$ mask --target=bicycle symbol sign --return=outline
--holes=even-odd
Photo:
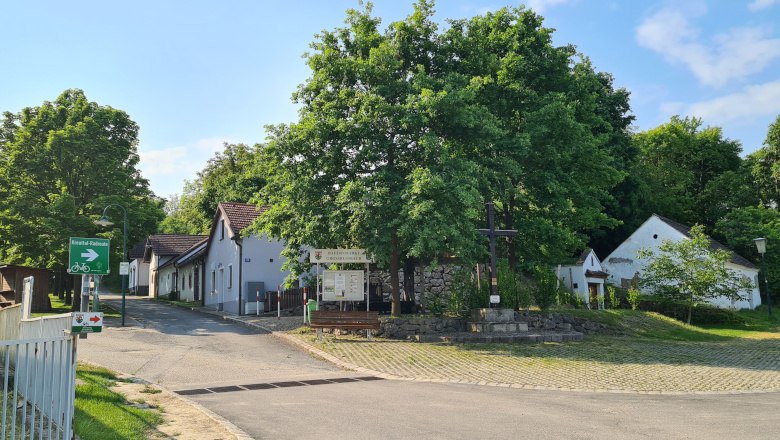
[[[104,275],[109,273],[109,258],[110,240],[107,239],[71,237],[69,247],[69,259],[68,270],[70,274],[93,274]]]

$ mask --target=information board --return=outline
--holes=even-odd
[[[323,273],[323,282],[322,299],[325,301],[360,301],[364,300],[365,283],[364,271],[360,270],[325,270]]]

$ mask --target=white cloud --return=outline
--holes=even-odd
[[[545,9],[551,6],[556,6],[574,2],[579,0],[529,0],[525,2],[526,6],[538,13],[543,13]]]
[[[223,142],[232,143],[230,139],[217,138],[209,138],[174,147],[157,150],[147,150],[139,147],[140,162],[138,167],[145,178],[149,179],[151,188],[158,196],[165,196],[175,193],[181,193],[184,180],[194,180],[197,172],[203,169],[207,161],[217,152],[223,151]]]
[[[780,4],[780,0],[755,0],[748,4],[748,9],[753,12],[759,11],[773,6],[774,5]]]
[[[707,125],[724,125],[728,123],[749,123],[758,118],[780,114],[780,80],[762,84],[747,86],[740,92],[727,95],[714,99],[686,105],[679,103],[667,103],[662,106],[662,111],[669,112],[666,114],[675,114],[695,116],[703,119]]]
[[[749,27],[733,28],[726,32],[712,37],[708,45],[701,41],[699,29],[689,21],[706,14],[706,6],[702,3],[687,4],[685,9],[670,7],[661,10],[644,20],[636,29],[636,37],[639,44],[660,54],[670,63],[686,65],[701,83],[712,86],[721,86],[734,79],[742,79],[752,74],[760,72],[770,63],[780,56],[780,39],[771,38],[771,32],[768,28],[758,27]]]

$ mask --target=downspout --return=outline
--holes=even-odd
[[[239,316],[242,315],[243,304],[242,303],[242,285],[243,263],[243,248],[241,242],[242,240],[239,238],[235,240],[237,245],[239,248],[238,274],[238,311]]]

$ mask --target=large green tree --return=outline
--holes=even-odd
[[[166,203],[166,217],[159,228],[165,233],[201,234],[208,233],[219,202],[228,202],[247,203],[266,183],[258,164],[260,145],[249,146],[242,144],[225,144],[222,152],[217,152],[208,162],[203,170],[199,171],[195,180],[186,183],[182,195],[172,195]]]
[[[724,137],[719,127],[703,127],[700,119],[687,117],[683,118],[675,116],[668,122],[658,127],[636,135],[635,140],[641,152],[637,169],[647,187],[645,205],[647,211],[663,215],[685,224],[700,223],[711,229],[721,212],[713,213],[712,194],[722,190],[725,178],[729,181],[728,185],[740,185],[741,147],[738,142]],[[722,174],[730,172],[735,174],[722,178]],[[744,206],[748,206],[750,202],[746,200]]]
[[[372,16],[370,4],[362,11],[349,10],[345,28],[320,33],[307,60],[313,74],[293,96],[301,108],[298,122],[269,128],[270,141],[260,154],[268,183],[256,201],[271,206],[253,229],[286,239],[291,266],[298,260],[298,249],[303,245],[322,247],[356,246],[368,248],[381,265],[390,268],[394,313],[398,313],[398,271],[401,261],[412,257],[424,261],[455,254],[467,261],[484,254],[484,241],[474,232],[484,219],[484,202],[496,201],[503,223],[521,229],[520,246],[508,246],[508,252],[525,261],[552,259],[584,246],[584,231],[611,223],[602,210],[610,189],[622,178],[607,148],[615,132],[625,129],[625,125],[612,126],[611,112],[622,114],[628,106],[611,87],[611,78],[595,73],[586,60],[578,60],[572,47],[554,47],[540,16],[519,7],[454,22],[442,33],[432,20],[433,2],[419,1],[410,16],[380,31],[380,20]]]
[[[138,127],[125,112],[89,101],[82,90],[65,90],[54,102],[44,102],[41,106],[24,108],[20,113],[5,112],[0,124],[0,184],[4,203],[0,209],[0,261],[59,269],[62,274],[67,263],[68,236],[94,236],[103,232],[92,222],[107,205],[118,203],[127,208],[131,243],[154,231],[162,217],[161,202],[154,198],[138,168]],[[111,213],[118,228],[107,233],[119,239],[116,253],[121,249],[121,211]]]
[[[765,261],[769,287],[776,291],[780,281],[780,212],[774,209],[763,206],[751,206],[751,207],[735,209],[727,214],[717,222],[715,229],[715,235],[738,254],[754,262],[757,266],[761,267],[761,257],[758,253],[754,242],[755,238],[763,237],[767,239]],[[762,291],[766,296],[766,286],[762,286]]]
[[[777,210],[780,210],[780,114],[774,122],[770,124],[766,138],[764,142],[764,146],[750,156],[752,166],[751,170],[760,194],[762,200],[765,205],[770,206]]]

